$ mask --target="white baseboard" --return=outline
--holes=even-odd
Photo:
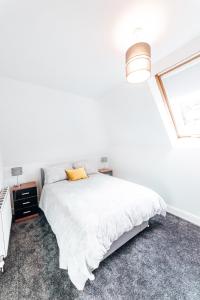
[[[198,226],[200,226],[200,216],[195,215],[184,210],[174,207],[175,206],[168,205],[167,207],[167,211],[172,214],[181,218],[194,224]]]

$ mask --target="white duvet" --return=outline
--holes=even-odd
[[[162,198],[155,192],[145,187],[130,182],[106,175],[100,174],[95,174],[86,179],[72,182],[66,180],[51,184],[47,184],[43,187],[40,203],[40,207],[44,212],[51,227],[56,236],[59,249],[59,260],[60,268],[67,269],[70,278],[73,283],[79,290],[83,289],[87,279],[93,280],[94,276],[92,272],[99,264],[110,247],[112,243],[124,233],[130,230],[135,226],[139,225],[148,220],[156,214],[161,214],[165,215],[166,205]]]

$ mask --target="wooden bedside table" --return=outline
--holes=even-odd
[[[37,189],[36,182],[30,182],[22,184],[18,187],[13,187],[12,191],[13,195],[14,210],[15,216],[14,215],[15,222],[19,222],[34,218],[34,217],[38,216],[38,210],[39,210],[38,206],[38,202]]]
[[[113,170],[109,168],[103,168],[98,170],[100,173],[112,176],[113,174]]]

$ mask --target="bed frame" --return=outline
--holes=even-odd
[[[41,177],[41,187],[43,188],[45,180],[45,178],[44,169],[42,168],[40,169],[41,173],[40,171]]]
[[[110,248],[106,254],[104,256],[103,260],[105,259],[118,249],[123,245],[133,238],[135,236],[145,229],[147,227],[149,227],[148,221],[144,222],[140,225],[135,227],[131,230],[127,232],[126,232],[115,241],[112,244]]]
[[[115,241],[112,244],[110,248],[106,254],[104,256],[102,260],[102,261],[112,254],[113,253],[123,245],[133,238],[135,236],[145,229],[147,227],[149,227],[149,225],[148,221],[146,221],[141,224],[142,225],[136,226],[131,230],[127,232],[126,232]],[[44,171],[45,170],[41,169],[41,184],[43,188],[44,182],[45,180]]]

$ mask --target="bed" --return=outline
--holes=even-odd
[[[47,219],[56,237],[59,249],[59,264],[60,268],[68,270],[69,277],[78,290],[83,290],[87,279],[94,280],[93,270],[97,268],[102,260],[103,260],[129,240],[148,226],[148,220],[157,214],[165,215],[166,205],[162,198],[155,192],[145,187],[121,179],[98,173],[90,175],[87,179],[72,182],[66,180],[44,185],[42,191],[40,203],[40,207],[44,212]]]

